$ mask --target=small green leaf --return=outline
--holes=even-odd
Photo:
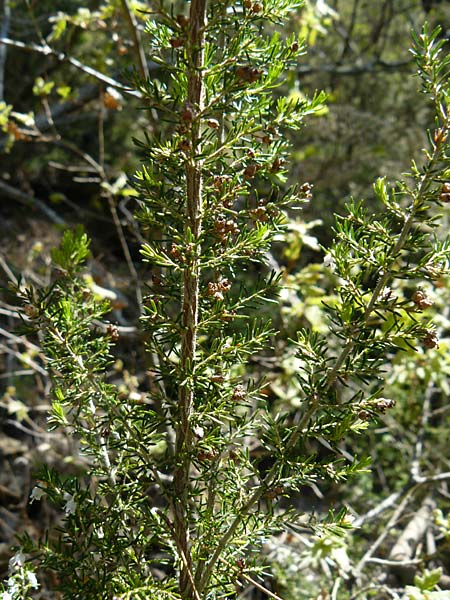
[[[32,91],[35,96],[48,96],[51,92],[55,84],[53,81],[45,81],[42,77],[38,77],[35,81]]]
[[[414,579],[414,583],[419,589],[423,591],[432,590],[438,583],[441,577],[442,573],[442,568],[438,568],[431,571],[427,569],[424,572],[422,576],[416,575]]]

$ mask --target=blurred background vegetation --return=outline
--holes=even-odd
[[[66,228],[82,222],[92,240],[92,253],[85,285],[112,302],[111,319],[122,328],[111,379],[120,384],[124,394],[139,394],[150,386],[142,335],[138,332],[139,299],[149,275],[138,258],[142,234],[133,218],[134,193],[127,180],[142,160],[136,140],[169,127],[148,110],[132,86],[136,76],[164,79],[157,64],[145,63],[139,50],[146,45],[145,25],[151,1],[2,0],[0,22],[0,285],[3,289],[0,306],[0,571],[5,575],[15,534],[24,530],[36,535],[57,518],[43,503],[27,504],[35,467],[44,459],[62,469],[82,468],[74,443],[55,433],[46,433],[46,411],[50,383],[38,342],[16,336],[19,310],[7,287],[18,278],[41,285],[51,281],[50,252]],[[283,267],[285,284],[280,305],[267,315],[283,332],[274,342],[275,356],[255,358],[255,373],[265,372],[268,397],[275,410],[288,406],[294,410],[301,391],[292,374],[299,368],[289,341],[300,324],[324,332],[323,301],[329,301],[333,293],[333,274],[323,266],[324,250],[333,238],[334,213],[343,214],[349,198],[361,199],[375,213],[383,209],[375,201],[371,185],[379,175],[395,182],[426,143],[426,129],[433,126],[432,110],[418,92],[419,84],[410,52],[411,30],[419,31],[425,21],[442,27],[442,37],[450,36],[450,4],[440,0],[306,0],[304,7],[294,15],[289,28],[303,35],[309,48],[295,72],[287,73],[283,94],[308,95],[323,89],[329,98],[322,111],[292,141],[291,182],[310,183],[314,192],[300,219],[290,221],[286,235],[270,258],[274,267]],[[347,539],[328,537],[314,543],[301,533],[267,541],[267,558],[275,575],[274,590],[288,600],[299,598],[329,598],[337,577],[345,581],[348,597],[392,598],[413,580],[407,568],[391,572],[389,560],[408,522],[423,509],[427,525],[404,560],[427,557],[426,566],[441,566],[449,574],[449,495],[446,479],[417,489],[408,482],[414,468],[429,477],[450,471],[448,448],[449,343],[449,281],[440,279],[428,292],[435,302],[430,310],[440,334],[440,348],[426,355],[421,349],[393,357],[386,367],[386,395],[397,400],[396,410],[370,426],[366,435],[343,441],[341,451],[355,456],[372,455],[372,468],[366,475],[347,483],[309,490],[296,500],[299,509],[319,513],[347,505],[361,529]],[[184,2],[174,2],[174,13],[181,12]],[[442,575],[440,585],[450,585]]]

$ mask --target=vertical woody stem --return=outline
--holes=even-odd
[[[176,430],[176,465],[174,473],[174,482],[176,497],[174,505],[174,522],[178,546],[185,559],[180,567],[179,590],[182,598],[188,600],[199,598],[193,586],[192,571],[192,561],[189,537],[189,495],[188,491],[191,465],[191,451],[192,439],[191,420],[194,404],[194,386],[197,337],[200,264],[200,239],[202,228],[202,162],[199,158],[201,151],[200,137],[201,131],[199,120],[194,117],[190,130],[190,150],[185,163],[186,191],[186,210],[185,241],[188,245],[188,236],[192,241],[192,246],[186,250],[186,264],[183,275],[182,290],[183,297],[182,312],[183,333],[181,343],[181,370],[183,381],[179,389],[178,423]],[[188,79],[187,102],[197,114],[203,109],[203,83],[204,37],[207,0],[192,0],[190,7],[189,24],[187,28],[186,53],[188,63]]]

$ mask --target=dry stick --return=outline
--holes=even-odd
[[[409,490],[392,515],[389,521],[381,534],[369,548],[359,562],[355,569],[354,574],[356,579],[360,576],[365,565],[375,552],[387,536],[392,528],[394,527],[408,503],[411,495],[412,497],[413,490]]]
[[[181,353],[180,366],[184,379],[179,391],[179,403],[176,416],[177,420],[175,448],[177,463],[174,473],[174,489],[175,493],[174,512],[174,525],[177,538],[177,544],[188,563],[181,566],[179,578],[179,591],[184,600],[194,599],[194,590],[189,575],[192,571],[192,560],[189,536],[189,484],[191,465],[190,455],[192,439],[191,420],[194,403],[194,394],[192,378],[195,368],[197,340],[199,291],[200,255],[201,251],[199,245],[202,227],[202,187],[203,183],[200,139],[201,133],[199,119],[194,119],[190,133],[191,149],[186,159],[185,168],[186,184],[187,188],[185,238],[192,235],[193,243],[192,254],[183,272],[182,293],[182,317],[183,333],[181,343]],[[201,112],[203,105],[203,84],[204,36],[207,0],[192,0],[190,7],[189,32],[187,41],[189,62],[187,102]]]
[[[145,79],[149,78],[149,72],[144,49],[142,43],[137,21],[135,16],[127,0],[121,0],[121,4],[124,12],[133,41],[134,49],[137,59],[141,77]]]
[[[129,249],[117,211],[113,195],[105,188],[104,194],[107,199],[111,214],[127,265],[136,287],[136,296],[139,308],[142,304],[142,293],[139,281],[139,276],[133,262]],[[93,167],[103,183],[108,183],[107,177],[102,165],[98,162],[90,155],[83,151],[74,144],[57,136],[56,138],[50,137],[42,137],[41,141],[54,143],[72,152],[81,158],[87,163]]]

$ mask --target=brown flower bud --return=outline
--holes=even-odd
[[[364,410],[360,410],[358,413],[359,420],[360,419],[364,421],[369,421],[371,417],[370,413]]]
[[[108,324],[107,329],[107,334],[111,339],[111,341],[115,342],[119,340],[120,335],[117,326],[116,326],[112,324]]]
[[[243,174],[245,179],[250,179],[254,177],[258,169],[258,166],[253,163],[248,165],[245,169]]]
[[[443,128],[439,128],[434,131],[434,133],[433,138],[435,143],[437,144],[445,141],[448,135],[448,131]]]
[[[433,305],[433,301],[432,300],[425,292],[421,290],[417,290],[412,297],[412,299],[414,303],[419,310],[423,310],[432,306]]]
[[[449,203],[450,201],[450,182],[445,182],[447,183],[444,183],[441,189],[440,196],[440,201],[444,203]]]
[[[170,44],[172,48],[176,49],[182,47],[184,44],[184,40],[181,38],[171,38],[169,41]]]
[[[375,408],[379,411],[384,414],[385,413],[387,409],[392,408],[396,405],[394,400],[380,397],[375,400],[374,404],[374,408]]]
[[[27,304],[24,308],[25,313],[28,318],[33,319],[37,318],[39,315],[39,311],[37,307],[33,305],[29,304]]]
[[[234,388],[232,396],[232,400],[237,402],[245,399],[247,394],[245,388],[241,385],[239,384]]]
[[[290,49],[292,53],[295,53],[299,50],[299,46],[298,42],[295,42],[291,44]]]
[[[223,375],[219,374],[215,374],[210,377],[210,380],[215,383],[223,383],[225,379]]]
[[[279,485],[278,486],[274,486],[273,488],[268,489],[266,493],[266,497],[271,500],[275,499],[279,496],[283,494],[284,490],[283,486]]]
[[[258,81],[262,74],[262,70],[248,66],[240,66],[236,68],[236,76],[241,80],[248,83],[252,83]]]
[[[181,258],[181,254],[179,248],[174,244],[172,244],[170,249],[169,252],[170,256],[175,259],[177,259]]]
[[[261,12],[262,12],[263,8],[262,4],[259,2],[254,2],[250,9],[253,13],[257,14]]]
[[[178,24],[180,27],[185,28],[188,26],[189,22],[189,18],[186,16],[182,14],[178,14],[180,15],[177,15],[176,20]]]
[[[123,97],[118,91],[111,87],[108,87],[103,95],[103,103],[105,107],[110,110],[116,110],[121,111],[123,106]]]
[[[244,7],[247,9],[251,9],[253,4],[252,0],[245,0],[244,3]]]
[[[313,185],[308,182],[306,182],[301,185],[299,190],[300,192],[301,197],[309,201],[312,197],[312,193]]]
[[[216,450],[200,450],[197,455],[198,460],[203,461],[210,461],[214,460],[217,456],[218,454]]]
[[[426,330],[425,334],[422,338],[422,344],[425,348],[430,349],[439,347],[439,339],[435,331],[430,329],[429,329],[427,330]]]
[[[182,151],[183,152],[189,152],[191,148],[191,142],[187,139],[183,139],[179,141],[178,145],[178,149]]]
[[[220,125],[219,121],[216,119],[211,118],[207,120],[207,126],[210,128],[214,129],[218,129]]]
[[[279,172],[283,166],[285,161],[282,158],[276,157],[271,166],[271,172],[276,173],[274,172]]]
[[[245,558],[241,557],[240,557],[236,559],[236,565],[240,570],[244,570],[246,567],[246,563]]]
[[[186,103],[184,107],[181,112],[181,119],[187,123],[191,123],[194,119],[196,115],[196,113],[194,105],[190,103]]]

